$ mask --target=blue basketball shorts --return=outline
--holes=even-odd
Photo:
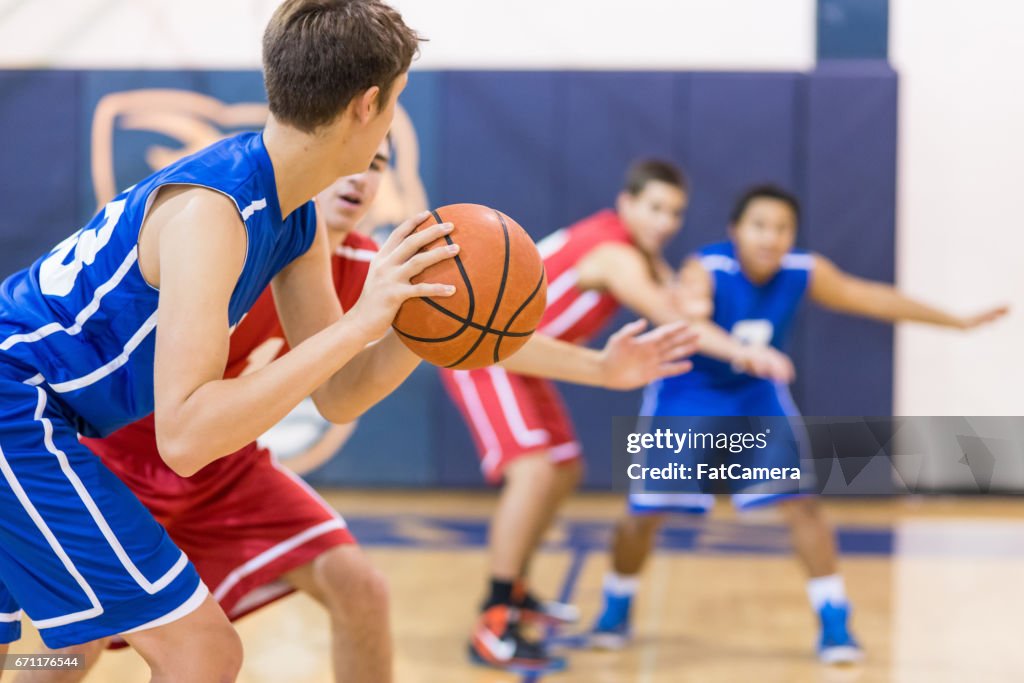
[[[200,607],[208,591],[186,556],[125,485],[78,441],[76,429],[59,403],[42,386],[31,386],[9,376],[16,373],[0,361],[0,644],[19,639],[22,613],[26,614],[50,648],[61,648],[109,636],[156,627],[176,620]]]
[[[661,428],[698,433],[756,433],[768,430],[763,448],[728,449],[716,446],[686,448],[672,454],[646,450],[636,455],[634,461],[646,467],[662,467],[672,462],[687,467],[692,474],[700,466],[705,474],[710,470],[735,464],[743,468],[800,468],[801,479],[756,480],[728,479],[718,483],[731,493],[734,507],[745,510],[805,495],[814,475],[805,465],[808,454],[808,439],[802,425],[797,422],[799,415],[787,388],[765,380],[751,380],[726,387],[700,386],[673,387],[673,392],[665,391],[660,381],[647,388],[640,421],[643,432]],[[632,514],[652,514],[665,513],[704,514],[714,506],[714,498],[707,479],[683,481],[671,480],[639,479],[630,482],[629,507]]]

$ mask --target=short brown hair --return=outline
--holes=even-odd
[[[409,69],[422,38],[405,24],[399,12],[379,0],[285,0],[275,12],[266,29],[263,38],[264,81],[271,113],[279,120],[308,133],[331,121],[360,93],[374,86],[381,87],[381,105],[385,102],[395,79]]]
[[[798,225],[800,219],[801,209],[799,200],[795,194],[777,185],[766,183],[750,187],[743,192],[737,200],[730,215],[730,221],[734,226],[740,222],[749,206],[755,199],[770,199],[782,202],[790,207]]]
[[[685,192],[689,190],[688,180],[682,170],[670,162],[659,159],[644,159],[632,163],[627,172],[622,190],[633,196],[641,193],[650,181],[659,181],[676,187]]]

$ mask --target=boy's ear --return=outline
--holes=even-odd
[[[363,92],[355,98],[356,109],[355,114],[357,119],[362,123],[367,123],[375,116],[379,109],[379,102],[381,91],[380,86],[372,86]]]

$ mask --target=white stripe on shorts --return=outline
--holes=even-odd
[[[214,598],[219,602],[243,579],[269,564],[275,560],[312,539],[331,531],[346,528],[344,523],[340,518],[325,521],[310,528],[272,547],[249,560],[231,572],[213,592]]]
[[[451,375],[458,387],[459,392],[465,404],[469,418],[484,447],[484,452],[481,463],[481,468],[485,474],[490,473],[497,464],[501,456],[500,443],[486,412],[472,378],[467,371],[454,370]]]
[[[167,586],[184,570],[189,562],[183,551],[173,566],[163,576],[151,583],[136,566],[126,552],[81,480],[72,468],[65,453],[56,446],[53,440],[53,426],[50,420],[44,416],[47,400],[47,394],[42,388],[37,386],[38,400],[34,418],[42,425],[44,432],[44,443],[47,450],[56,457],[62,470],[124,568],[140,587],[149,594],[155,594]]]
[[[91,586],[87,583],[27,495],[13,471],[1,448],[0,449],[0,470],[18,500],[65,568],[85,594],[91,605],[89,609],[74,613],[33,622],[37,629],[51,628],[89,619],[103,614],[103,608]]]
[[[511,385],[507,371],[499,367],[491,366],[486,368],[487,373],[491,380],[508,427],[516,441],[523,447],[543,446],[549,440],[549,433],[544,429],[532,429],[527,426],[525,420],[518,403],[518,399]]]
[[[190,614],[200,607],[209,594],[207,587],[201,580],[198,586],[191,596],[183,603],[176,608],[164,615],[134,628],[121,632],[124,633],[131,633],[154,628],[168,624],[178,620]]]

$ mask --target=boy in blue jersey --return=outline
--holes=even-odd
[[[244,134],[219,142],[150,176],[117,196],[89,224],[0,286],[0,656],[19,635],[22,609],[53,649],[120,634],[146,659],[155,681],[233,681],[242,659],[239,639],[187,559],[127,488],[78,442],[78,435],[103,436],[154,411],[156,435],[162,458],[183,477],[254,440],[310,394],[327,420],[347,422],[385,395],[408,371],[404,347],[387,331],[400,303],[414,296],[449,296],[453,287],[409,281],[424,268],[456,254],[457,246],[419,251],[451,230],[448,224],[411,234],[426,213],[398,227],[370,266],[363,295],[343,317],[331,280],[327,236],[310,199],[340,176],[367,169],[388,128],[420,39],[394,10],[378,0],[288,0],[274,14],[263,37],[265,79],[271,115],[262,134]],[[292,351],[257,372],[224,380],[229,333],[269,283]]]
[[[871,282],[846,274],[823,256],[794,249],[800,205],[792,194],[772,186],[757,186],[745,192],[734,207],[728,241],[706,247],[687,260],[681,272],[681,290],[688,315],[722,328],[747,346],[783,349],[797,309],[805,296],[829,309],[891,322],[914,321],[966,330],[993,321],[1007,313],[1001,306],[970,317],[955,316],[909,298],[887,283]],[[800,494],[799,481],[768,481],[731,482],[734,504],[741,509],[775,502],[789,526],[795,550],[808,574],[808,595],[822,625],[817,654],[824,663],[840,663],[858,661],[863,654],[848,628],[849,606],[842,577],[838,572],[835,539],[816,498]],[[701,416],[686,424],[696,432],[731,431],[735,426],[729,416],[797,416],[785,383],[737,372],[731,365],[698,354],[692,372],[649,385],[641,413],[655,421],[664,416]],[[629,615],[640,572],[667,512],[705,513],[712,507],[713,496],[699,492],[657,490],[658,484],[646,481],[630,493],[631,516],[618,523],[612,545],[612,570],[605,579],[604,607],[591,636],[594,647],[620,648],[629,636]],[[683,450],[685,464],[692,467],[701,462],[737,462],[756,467],[799,467],[803,435],[794,429],[785,436],[773,435],[765,448],[751,448],[740,454],[698,448]],[[771,423],[789,425],[785,419]]]

